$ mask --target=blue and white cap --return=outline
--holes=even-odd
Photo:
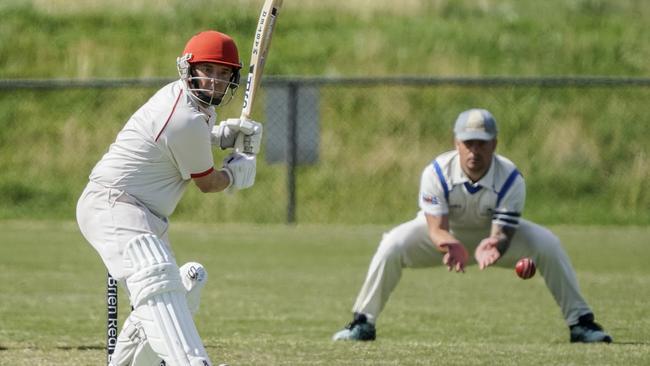
[[[496,121],[490,112],[484,109],[470,109],[460,113],[455,122],[454,132],[456,139],[461,141],[474,140],[492,140],[496,138],[497,134],[497,130]]]

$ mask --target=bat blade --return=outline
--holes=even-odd
[[[258,89],[261,82],[262,75],[269,49],[277,17],[283,1],[281,0],[266,0],[261,10],[252,47],[251,56],[247,78],[241,115],[240,119],[251,119],[252,109],[253,103]]]

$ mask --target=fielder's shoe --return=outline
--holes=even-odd
[[[371,341],[376,339],[376,333],[375,326],[371,323],[368,322],[366,317],[364,314],[356,313],[354,315],[353,321],[347,325],[344,329],[334,334],[333,339],[335,341],[343,340],[364,341]]]
[[[593,314],[589,313],[580,317],[578,323],[570,327],[570,342],[573,343],[577,342],[590,343],[603,342],[608,343],[612,343],[612,337],[603,330],[602,326],[595,322]]]

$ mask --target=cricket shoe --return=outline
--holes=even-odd
[[[595,343],[600,342],[611,343],[613,339],[610,335],[606,333],[600,325],[594,321],[594,315],[591,313],[580,316],[578,323],[570,327],[570,342],[573,343],[579,342],[586,343]]]
[[[353,321],[348,324],[344,329],[334,334],[332,339],[335,341],[345,340],[358,341],[371,341],[376,339],[376,331],[375,326],[367,321],[367,318],[364,314],[356,313],[354,315]]]

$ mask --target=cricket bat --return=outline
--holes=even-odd
[[[262,75],[269,49],[277,17],[283,0],[265,0],[259,18],[253,42],[248,74],[247,78],[241,115],[241,119],[251,120],[253,103],[258,89],[261,82]]]

